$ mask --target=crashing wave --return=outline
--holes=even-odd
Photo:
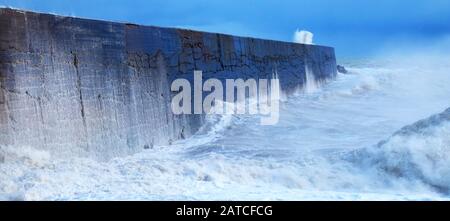
[[[403,177],[409,179],[418,179],[442,192],[449,192],[450,188],[450,108],[443,112],[404,127],[395,133],[388,139],[380,142],[375,148],[365,149],[363,155],[368,154],[364,157],[358,156],[366,163],[397,177]]]

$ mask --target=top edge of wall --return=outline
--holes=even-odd
[[[21,9],[14,8],[2,6],[0,6],[0,17],[4,12],[9,13],[34,14],[38,14],[57,17],[60,18],[70,18],[85,21],[93,21],[106,23],[110,23],[121,24],[127,26],[133,26],[141,28],[155,28],[166,29],[181,30],[200,33],[218,34],[222,36],[236,37],[257,40],[268,41],[281,43],[286,44],[303,45],[309,47],[319,47],[333,49],[334,51],[334,48],[330,46],[319,45],[313,44],[311,45],[292,42],[284,41],[269,39],[258,38],[254,37],[242,36],[233,35],[221,33],[217,33],[204,31],[192,30],[193,29],[180,28],[164,27],[152,25],[143,25],[134,23],[126,22],[111,21],[98,19],[94,19],[72,16],[68,16],[42,12],[38,12]]]

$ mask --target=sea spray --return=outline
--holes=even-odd
[[[298,30],[294,33],[294,41],[295,43],[306,44],[313,44],[313,33],[310,32],[305,30],[300,30],[296,29]]]

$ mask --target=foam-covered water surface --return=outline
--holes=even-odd
[[[344,63],[350,74],[339,74],[336,80],[324,83],[318,88],[307,88],[281,102],[280,123],[272,126],[261,126],[259,116],[238,115],[208,116],[204,127],[193,137],[176,142],[169,146],[157,146],[133,155],[120,157],[102,162],[93,159],[74,156],[70,158],[58,158],[50,151],[38,150],[32,147],[0,147],[0,199],[15,200],[274,200],[447,200],[450,186],[449,155],[450,142],[448,113],[443,111],[450,107],[450,64],[440,59],[413,59],[399,60],[379,59],[368,61],[351,61]]]

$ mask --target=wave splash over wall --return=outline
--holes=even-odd
[[[294,39],[293,39],[295,43],[308,44],[313,44],[313,33],[310,32],[305,30],[297,30],[294,34]]]

